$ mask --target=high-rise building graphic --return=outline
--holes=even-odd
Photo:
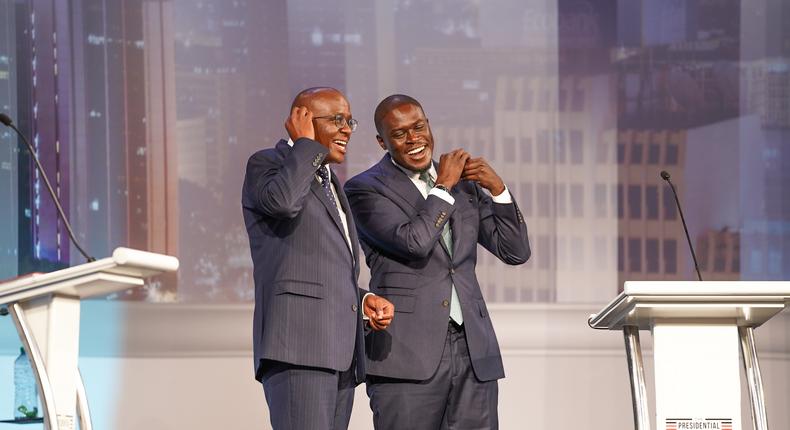
[[[32,139],[86,249],[99,258],[121,245],[178,255],[182,259],[178,292],[173,280],[160,281],[130,297],[154,300],[248,300],[251,295],[247,241],[238,210],[243,168],[249,155],[287,136],[283,126],[293,94],[309,86],[330,85],[346,93],[361,124],[352,140],[347,161],[334,169],[342,180],[367,168],[384,154],[376,143],[372,109],[386,95],[405,92],[423,102],[436,139],[436,157],[457,147],[486,158],[504,179],[527,219],[534,256],[523,266],[507,267],[481,249],[477,270],[487,299],[497,302],[599,302],[609,299],[625,279],[693,280],[691,259],[671,191],[658,172],[668,170],[677,186],[704,276],[713,279],[785,279],[790,265],[790,207],[785,195],[790,182],[787,130],[790,125],[790,42],[783,26],[790,9],[779,3],[761,0],[745,5],[732,0],[692,2],[507,1],[492,8],[472,0],[384,0],[373,2],[337,2],[221,0],[30,1],[0,0],[0,107]],[[61,267],[82,260],[71,248],[41,181],[15,136],[4,128],[0,130],[0,200],[12,202],[0,208],[0,215],[15,222],[0,233],[0,277]]]
[[[18,205],[19,184],[18,179],[18,152],[22,148],[12,130],[4,127],[0,129],[0,201],[7,203],[0,206],[0,219],[7,220],[6,228],[0,230],[0,279],[9,278],[17,275],[18,265],[19,226],[17,222],[19,210]],[[16,2],[9,0],[2,0],[0,6],[0,112],[4,112],[12,118],[16,118],[18,112],[17,108],[16,31]]]
[[[2,19],[10,24],[2,29],[14,35],[3,39],[0,67],[0,81],[8,83],[0,97],[4,111],[11,113],[22,132],[29,136],[67,214],[71,216],[77,236],[92,256],[105,257],[117,245],[177,255],[177,195],[174,109],[173,60],[171,26],[172,2],[140,0],[120,3],[83,0],[79,1],[2,2]],[[18,152],[18,164],[7,162],[0,165],[18,180],[2,180],[3,185],[18,184],[7,208],[15,208],[19,226],[15,255],[19,272],[46,271],[82,261],[82,256],[70,252],[70,242],[41,178],[24,152]],[[6,40],[14,44],[12,51]]]
[[[182,262],[179,297],[184,300],[246,300],[252,292],[248,272],[251,268],[246,234],[241,223],[231,221],[239,218],[240,191],[247,159],[255,151],[272,146],[286,134],[283,125],[293,95],[289,89],[288,60],[289,47],[287,7],[285,1],[265,2],[236,1],[231,3],[218,0],[198,2],[175,1],[175,77],[177,92],[176,108],[179,155],[179,196],[181,215],[180,234]]]
[[[116,246],[125,246],[178,256],[178,209],[177,156],[175,113],[174,55],[172,43],[172,1],[140,0],[119,3],[85,0],[75,6],[73,18],[77,23],[74,52],[77,95],[74,113],[78,138],[75,163],[80,166],[80,173],[71,182],[76,194],[76,207],[80,208],[77,225],[86,238],[88,248],[96,255],[106,255]],[[160,288],[139,289],[126,294],[131,298],[147,299],[149,294],[168,291],[171,296],[176,286],[173,278],[163,287],[160,281],[155,282]]]

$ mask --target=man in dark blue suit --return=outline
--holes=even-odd
[[[501,179],[483,158],[473,158],[461,148],[442,155],[438,164],[432,161],[434,142],[428,121],[418,101],[406,95],[394,95],[383,100],[374,112],[379,144],[388,153],[375,166],[348,181],[345,187],[372,275],[370,290],[394,303],[397,316],[386,332],[370,332],[366,340],[368,391],[376,429],[497,429],[498,379],[505,377],[499,347],[475,273],[478,243],[509,265],[525,263],[530,255],[526,225],[518,207]]]
[[[258,151],[249,158],[242,193],[242,206],[254,265],[255,299],[253,337],[255,376],[262,382],[273,429],[347,429],[352,407],[354,389],[365,377],[365,369],[362,312],[370,318],[369,325],[374,331],[386,328],[393,317],[393,306],[385,298],[365,293],[360,312],[360,297],[366,292],[358,288],[358,241],[348,202],[328,164],[343,162],[350,136],[358,123],[352,118],[348,102],[340,92],[331,88],[311,88],[300,93],[293,102],[290,115],[285,124],[290,139],[278,142],[274,148]]]

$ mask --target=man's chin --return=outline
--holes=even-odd
[[[342,164],[345,160],[345,154],[332,152],[327,158],[326,161],[327,163],[336,164]]]
[[[413,166],[411,170],[419,172],[423,172],[429,169],[431,165],[431,160],[429,157],[428,160],[419,164]]]

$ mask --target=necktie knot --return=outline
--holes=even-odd
[[[420,179],[427,184],[427,188],[429,190],[434,187],[435,183],[435,182],[427,170],[420,173]]]

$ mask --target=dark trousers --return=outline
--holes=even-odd
[[[267,361],[262,380],[266,399],[269,409],[271,425],[274,430],[347,430],[350,419],[356,384],[354,378],[353,366],[347,371],[339,372],[334,370],[293,365],[279,362]]]
[[[469,430],[498,429],[498,388],[497,381],[479,381],[474,374],[469,356],[465,334],[462,328],[450,322],[441,360],[437,371],[430,379],[423,381],[411,381],[371,376],[367,379],[367,391],[374,417],[375,430]]]

